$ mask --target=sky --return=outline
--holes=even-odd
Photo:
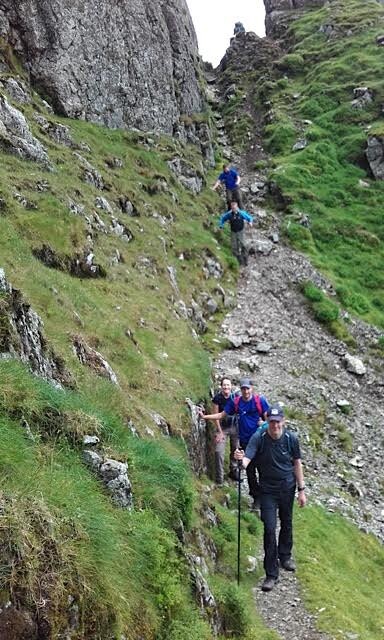
[[[199,52],[204,60],[212,63],[215,68],[224,55],[230,43],[230,39],[233,35],[234,26],[236,22],[242,22],[246,31],[253,31],[260,36],[265,36],[264,22],[265,12],[263,0],[186,0],[192,17],[199,44]]]

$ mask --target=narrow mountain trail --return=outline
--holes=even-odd
[[[232,157],[232,164],[237,167],[242,178],[243,208],[255,216],[255,225],[246,232],[250,253],[248,266],[242,267],[238,282],[237,303],[222,323],[222,337],[227,338],[230,347],[224,350],[214,363],[215,378],[227,375],[237,382],[243,375],[253,378],[255,392],[264,394],[270,402],[282,402],[288,411],[287,427],[298,432],[301,443],[309,502],[320,504],[330,511],[338,511],[362,528],[384,541],[384,517],[380,481],[383,455],[382,428],[384,419],[383,400],[384,379],[379,363],[371,353],[371,348],[379,333],[375,328],[350,318],[349,330],[358,344],[355,353],[366,365],[366,374],[357,376],[346,369],[344,359],[348,350],[345,344],[333,336],[315,320],[300,290],[301,283],[310,280],[332,296],[332,286],[303,256],[284,244],[280,239],[281,213],[265,210],[262,201],[251,185],[261,177],[248,172],[245,159]],[[255,603],[266,624],[286,640],[331,640],[330,636],[316,630],[316,618],[306,610],[300,580],[300,566],[297,575],[282,571],[279,583],[271,593],[262,593],[258,584],[254,589]],[[350,450],[342,444],[346,435],[354,442]],[[229,148],[224,132],[221,127],[221,142]],[[316,442],[313,435],[314,423],[319,429]],[[341,410],[341,406],[348,406],[348,415]],[[296,530],[295,538],[301,534]]]

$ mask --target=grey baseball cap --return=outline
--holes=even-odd
[[[246,378],[240,380],[240,388],[251,388],[252,386],[252,382],[250,379]]]
[[[284,413],[283,409],[279,404],[275,404],[270,407],[267,412],[267,415],[270,421],[274,421],[279,422],[283,420],[284,418]]]

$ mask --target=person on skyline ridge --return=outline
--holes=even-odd
[[[242,207],[241,196],[239,187],[241,179],[238,173],[234,168],[230,168],[229,164],[223,164],[223,172],[219,175],[217,180],[211,189],[216,190],[219,186],[223,184],[225,186],[226,192],[227,207],[230,208],[231,201],[236,201],[241,209]]]
[[[221,215],[219,222],[219,228],[222,229],[225,223],[229,222],[231,230],[231,246],[232,252],[237,259],[240,265],[247,265],[248,259],[248,252],[245,244],[244,235],[244,225],[246,221],[250,227],[253,223],[253,217],[247,212],[240,209],[236,201],[232,201],[230,204],[230,210]]]

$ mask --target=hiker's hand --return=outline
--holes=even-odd
[[[224,439],[224,434],[222,430],[218,431],[217,431],[215,435],[215,442],[218,443],[222,442]]]
[[[244,450],[242,449],[237,448],[234,453],[234,458],[237,460],[243,460],[245,453],[244,455]]]
[[[252,227],[253,226],[253,222],[248,222],[248,226]]]
[[[301,491],[298,493],[297,500],[300,507],[304,507],[306,505],[307,499],[304,491]]]
[[[198,406],[197,409],[198,416],[201,418],[204,418],[204,411],[202,407]]]

